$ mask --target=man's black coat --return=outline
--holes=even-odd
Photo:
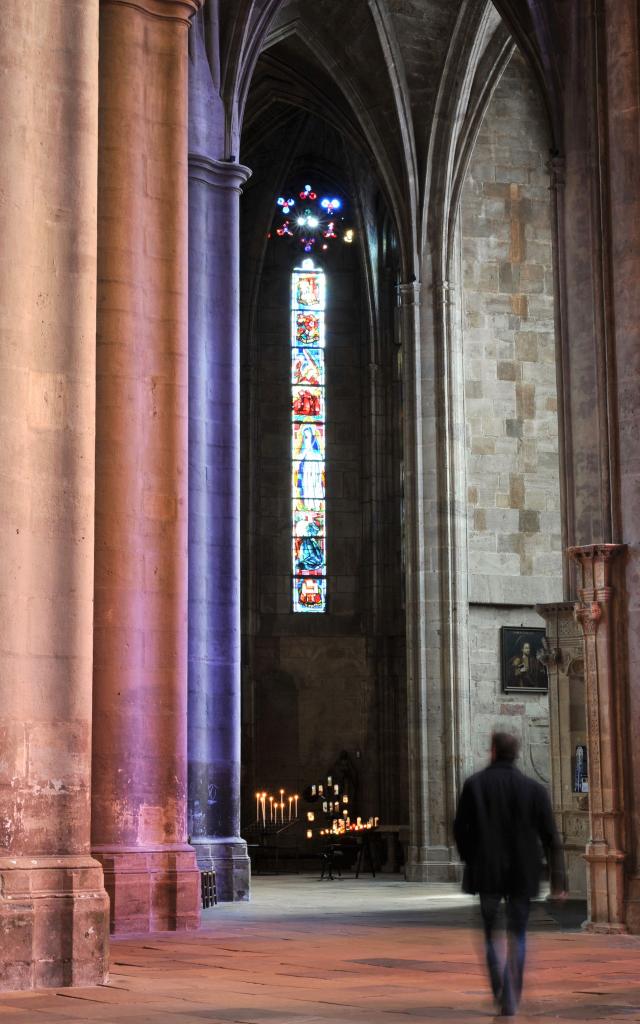
[[[465,863],[463,886],[465,892],[535,897],[538,892],[542,863],[542,848],[546,851],[551,870],[551,890],[555,892],[565,889],[563,855],[547,791],[542,786],[519,771],[510,761],[496,760],[485,769],[467,779],[462,791],[454,824],[454,834],[460,857]]]

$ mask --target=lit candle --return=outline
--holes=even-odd
[[[316,795],[316,784],[312,784],[311,787],[311,795],[314,796]]]
[[[327,784],[330,788],[332,784],[332,778],[333,777],[329,776],[327,778]]]
[[[298,815],[298,804],[299,796],[296,794],[294,797],[294,815],[296,819]]]
[[[314,812],[307,812],[307,818],[309,822],[311,822],[315,820],[315,816]]]
[[[268,795],[264,791],[261,796],[261,803],[263,822],[263,827],[266,827],[266,796]]]
[[[336,782],[333,787],[334,793],[336,796],[339,795],[339,786]]]
[[[291,821],[292,815],[292,809],[293,797],[289,795],[288,800],[288,820]]]
[[[284,802],[283,800],[280,804],[281,812],[281,823],[284,824]]]
[[[348,795],[344,794],[342,799],[344,804],[348,804],[349,800]]]
[[[313,833],[311,829],[307,830],[306,835],[307,839],[312,839]]]
[[[322,784],[319,784],[318,787],[318,793],[319,795],[323,795],[324,791],[324,788]]]
[[[273,798],[270,794],[269,798],[270,808],[270,823],[273,823]]]
[[[327,801],[323,801],[323,810],[326,814],[327,813],[328,807]]]
[[[260,820],[259,819],[260,813],[260,792],[256,793],[256,821]]]

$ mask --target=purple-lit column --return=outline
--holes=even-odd
[[[187,844],[187,483],[188,435],[187,154],[188,38],[190,18],[200,6],[199,0],[101,0],[99,98],[95,567],[92,807],[92,852],[102,864],[111,901],[111,928],[116,932],[145,932],[198,927],[200,911],[200,878],[193,850]]]
[[[189,780],[189,829],[200,867],[215,867],[219,899],[225,901],[249,899],[250,868],[245,843],[240,837],[240,539],[239,300],[239,195],[251,171],[241,165],[193,155],[189,161],[189,693],[188,722]]]

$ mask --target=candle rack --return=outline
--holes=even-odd
[[[256,806],[256,819],[243,829],[243,834],[247,842],[254,864],[255,874],[260,873],[260,863],[264,863],[273,857],[275,873],[279,872],[280,855],[289,845],[279,841],[299,823],[299,804],[300,798],[298,794],[287,794],[284,788],[279,788],[274,795],[266,791],[260,791],[255,794]],[[294,844],[289,852],[293,851],[297,871],[298,853],[297,844]]]
[[[243,834],[252,855],[253,869],[256,874],[260,874],[266,862],[273,859],[273,872],[278,875],[280,867],[280,855],[285,849],[287,845],[282,845],[279,841],[285,834],[291,832],[300,821],[299,817],[283,824],[275,824],[254,822],[243,829]],[[295,843],[291,848],[296,866],[296,874],[298,869],[298,847]]]
[[[334,880],[334,870],[340,875],[340,863],[345,857],[348,847],[354,847],[348,840],[354,840],[357,847],[357,853],[355,857],[355,878],[365,868],[365,860],[374,878],[375,872],[371,846],[372,837],[379,822],[379,818],[370,818],[365,822],[359,817],[352,818],[353,810],[349,802],[349,796],[344,791],[342,786],[329,775],[325,781],[312,784],[304,790],[303,795],[306,801],[313,804],[319,804],[324,820],[324,825],[307,828],[306,836],[308,840],[318,837],[322,840],[321,865],[321,879]]]

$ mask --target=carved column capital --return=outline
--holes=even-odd
[[[594,601],[587,603],[583,603],[577,602],[574,606],[574,616],[576,620],[582,628],[584,635],[595,635],[602,616],[602,607],[598,601]]]
[[[455,292],[454,291],[454,287],[450,281],[446,279],[442,279],[434,282],[432,288],[433,293],[439,303],[444,307],[450,305],[453,301]]]
[[[421,285],[419,281],[416,280],[408,282],[397,284],[397,290],[399,305],[404,306],[419,305],[420,301],[420,289]]]
[[[100,0],[101,6],[127,6],[138,10],[151,17],[181,22],[189,23],[194,15],[203,5],[204,0]]]
[[[605,602],[609,599],[611,591],[611,572],[614,561],[626,551],[626,545],[616,544],[594,544],[590,545],[569,547],[567,554],[576,563],[578,570],[577,588],[581,601],[589,603],[594,600]]]
[[[226,189],[241,193],[242,187],[252,174],[251,170],[244,165],[231,161],[218,161],[203,155],[195,154],[189,154],[188,160],[189,174],[189,179],[200,181],[215,188]]]

